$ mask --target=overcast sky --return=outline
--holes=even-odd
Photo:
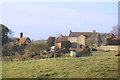
[[[109,33],[112,29],[112,27],[118,24],[118,3],[116,2],[55,2],[17,2],[11,3],[13,2],[10,2],[6,3],[2,3],[2,20],[3,24],[10,28],[14,33],[14,37],[18,37],[20,32],[24,32],[24,36],[28,36],[29,37],[33,40],[47,39],[50,36],[54,36],[58,34],[68,35],[70,30],[71,30],[74,32],[91,32],[95,29],[97,32],[104,33]]]

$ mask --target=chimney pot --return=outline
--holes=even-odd
[[[62,37],[62,34],[60,34],[60,37]]]
[[[93,32],[96,32],[94,29]]]

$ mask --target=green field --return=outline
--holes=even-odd
[[[67,58],[63,57],[55,58],[49,58],[33,61],[28,61],[10,62],[6,62],[2,63],[2,77],[5,78],[118,78],[118,58],[117,56],[113,56],[115,52],[108,52],[99,51],[95,52],[91,52],[93,53],[93,56],[74,58]]]

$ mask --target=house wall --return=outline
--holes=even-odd
[[[68,39],[71,43],[78,43],[84,45],[86,44],[85,38],[86,40],[85,36],[81,35],[78,37],[69,37]],[[72,38],[76,38],[76,42],[73,42],[72,39]],[[83,38],[83,42],[80,42],[80,39]]]
[[[60,46],[61,43],[55,43],[55,48],[61,48],[61,44]]]
[[[72,43],[73,43],[72,38],[76,38],[76,43],[77,41],[77,37],[69,37],[68,40]]]
[[[77,38],[77,43],[84,45],[85,45],[86,40],[85,42],[85,36],[82,35]],[[80,41],[81,38],[83,38],[83,42]]]
[[[68,39],[72,44],[72,46],[70,50],[75,50],[77,52],[83,51],[85,47],[84,47],[86,42],[85,38],[86,40],[85,36],[81,35],[78,37],[69,37]],[[73,43],[72,38],[76,38],[76,42],[74,42]],[[82,41],[81,43],[81,39],[82,37]]]

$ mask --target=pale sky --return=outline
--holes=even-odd
[[[71,30],[74,32],[91,32],[95,29],[97,32],[104,33],[109,33],[112,29],[112,27],[118,24],[118,2],[4,2],[6,3],[2,3],[2,24],[3,24],[10,28],[14,33],[14,37],[18,37],[20,32],[22,32],[25,34],[23,35],[31,38],[31,40],[35,40],[46,39],[50,36],[54,36],[58,34],[68,35],[70,30]]]

